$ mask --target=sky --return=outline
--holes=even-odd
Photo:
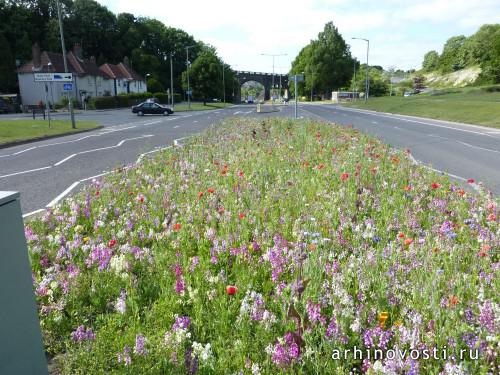
[[[500,23],[500,0],[414,0],[410,1],[402,0],[290,0],[284,1],[274,0],[186,0],[182,1],[166,0],[96,0],[116,14],[125,12],[160,20],[167,26],[182,29],[195,38],[215,47],[220,57],[235,70],[263,72],[272,72],[279,73],[288,73],[292,62],[303,47],[318,36],[327,22],[333,22],[350,48],[351,54],[362,63],[366,63],[367,43],[362,40],[352,40],[353,37],[369,39],[369,64],[404,70],[421,68],[424,54],[434,49],[440,54],[447,39],[453,36],[474,34],[482,24]],[[282,55],[273,57],[268,55]]]

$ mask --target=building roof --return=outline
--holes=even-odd
[[[115,79],[123,79],[139,81],[144,81],[144,78],[136,72],[131,68],[122,63],[116,65],[107,63],[100,66],[100,69],[111,77]]]
[[[41,55],[41,66],[35,68],[32,60],[18,68],[17,72],[20,73],[47,72],[65,72],[64,63],[63,54],[44,51]],[[100,76],[108,79],[112,78],[111,76],[97,66],[94,60],[91,59],[79,58],[70,50],[67,54],[68,71],[78,75],[85,75]],[[48,66],[50,62],[52,66]]]

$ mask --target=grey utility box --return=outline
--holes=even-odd
[[[19,193],[0,191],[0,375],[48,374],[47,364],[44,352],[33,287],[31,269],[29,261],[19,197]]]

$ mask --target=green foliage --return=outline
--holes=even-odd
[[[422,64],[423,70],[427,72],[438,70],[443,73],[447,73],[468,67],[479,65],[482,70],[481,74],[475,84],[488,84],[500,82],[500,24],[484,24],[476,33],[469,37],[461,36],[455,36],[448,39],[443,48],[443,53],[439,56],[436,51],[430,51],[424,56],[424,60]]]
[[[153,97],[153,94],[148,92],[142,93],[121,94],[117,96],[91,97],[89,101],[89,108],[96,109],[124,108],[133,105],[137,104],[149,98]]]
[[[222,87],[222,75],[223,63],[217,55],[214,47],[204,46],[201,51],[191,65],[189,69],[190,89],[193,93],[193,98],[203,100],[204,104],[208,98],[209,99],[221,97]],[[184,90],[187,90],[187,72],[183,72],[182,77],[183,86]]]
[[[160,82],[160,81],[153,77],[148,77],[147,80],[147,88],[149,92],[163,92],[165,91],[164,87]]]
[[[428,51],[424,56],[424,60],[422,64],[424,71],[432,71],[437,69],[439,64],[439,54],[435,51]]]
[[[317,93],[321,93],[328,96],[335,90],[349,85],[350,80],[353,74],[354,65],[355,61],[352,57],[348,46],[331,21],[324,26],[324,30],[318,34],[318,38],[303,48],[293,62],[291,72],[295,74],[305,73],[305,82],[300,84],[298,90],[301,95],[308,95],[312,88]]]

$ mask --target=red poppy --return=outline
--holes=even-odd
[[[218,212],[219,214],[223,214],[225,210],[224,211],[224,206],[223,208],[222,206],[218,208]]]
[[[231,285],[227,285],[229,286],[226,286],[226,293],[229,295],[234,295],[236,294],[238,290],[236,286]]]
[[[492,214],[488,215],[488,221],[494,222],[497,219],[495,214],[491,213]]]
[[[244,172],[240,170],[238,172],[238,176],[240,177],[244,177]]]
[[[409,238],[406,238],[404,241],[404,245],[407,246],[411,245],[413,243],[413,239]]]
[[[197,194],[198,198],[199,198],[203,197],[204,193],[202,192],[200,192]]]
[[[342,181],[346,181],[349,177],[349,173],[344,172],[343,174],[342,172],[341,179]]]
[[[489,251],[491,247],[488,245],[483,245],[481,249],[478,253],[478,254],[480,257],[484,257],[488,256],[488,251]]]
[[[405,236],[405,234],[401,232],[398,234],[399,239],[400,238],[404,238]]]
[[[98,189],[95,193],[95,196],[98,197],[100,196],[100,192]]]
[[[207,191],[208,193],[212,194],[216,191],[212,188],[208,188]]]
[[[320,163],[317,167],[318,170],[322,169],[326,166],[322,163]]]
[[[303,161],[303,166],[306,167],[307,167],[311,164],[309,162],[305,161],[304,163]]]
[[[108,247],[111,248],[112,248],[116,245],[117,241],[116,239],[111,239],[108,243]]]
[[[475,180],[471,178],[466,181],[470,184],[476,183],[475,182]]]
[[[411,191],[412,190],[412,186],[410,185],[406,185],[404,188],[405,191]]]
[[[448,301],[449,308],[450,307],[455,307],[459,302],[458,296],[454,295],[450,295]]]
[[[179,231],[181,228],[181,224],[179,223],[175,223],[173,227],[174,231]]]
[[[240,219],[244,219],[246,215],[244,214],[246,213],[240,213],[239,216]]]
[[[434,182],[431,184],[431,188],[433,189],[437,189],[442,186],[438,183]]]

